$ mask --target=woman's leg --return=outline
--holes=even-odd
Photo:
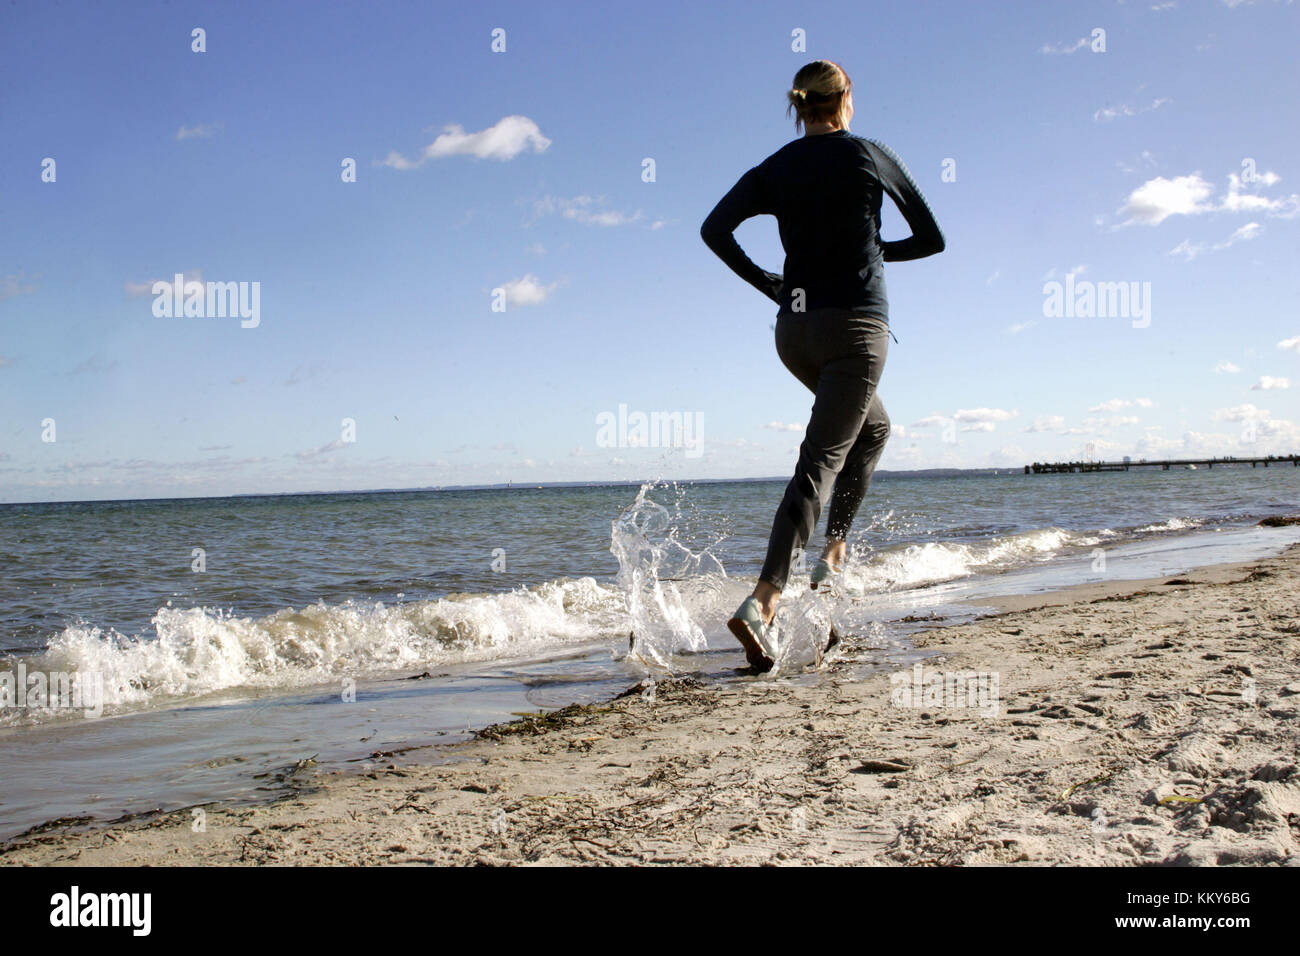
[[[841,313],[831,321],[804,319],[799,334],[816,337],[833,357],[822,364],[816,382],[816,396],[796,470],[776,515],[756,595],[768,620],[787,581],[793,550],[806,546],[838,476],[860,440],[869,415],[887,351],[888,337],[887,326],[882,322]]]
[[[827,520],[828,557],[834,565],[842,565],[846,539],[891,432],[891,423],[877,392],[873,396],[860,433],[835,482]]]

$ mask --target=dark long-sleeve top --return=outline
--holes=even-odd
[[[795,139],[745,173],[706,218],[700,231],[703,240],[733,271],[781,306],[778,315],[830,306],[845,308],[889,320],[883,263],[921,258],[944,251],[945,239],[931,209],[898,155],[881,143],[839,130]],[[732,234],[745,219],[764,214],[775,215],[786,256],[783,276],[767,272],[751,261]],[[913,233],[908,238],[885,242],[880,237],[882,195],[889,194]]]

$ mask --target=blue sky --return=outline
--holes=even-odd
[[[1294,122],[1300,11],[1288,2],[894,3],[890,4],[247,3],[8,4],[0,18],[0,501],[51,500],[544,481],[778,475],[790,472],[812,397],[778,363],[772,337],[775,307],[729,272],[699,240],[699,222],[740,175],[795,136],[783,96],[799,66],[821,56],[841,62],[855,81],[854,133],[886,142],[906,160],[949,238],[942,256],[888,266],[893,344],[880,389],[896,428],[880,467],[1009,467],[1058,458],[1300,452],[1300,269],[1300,136]],[[245,329],[237,317],[156,317],[152,284],[179,274],[188,281],[260,283],[259,324]],[[1149,324],[1125,316],[1045,316],[1045,283],[1136,283],[1149,291]],[[684,415],[699,446],[613,448],[596,423],[620,410]],[[745,222],[737,237],[759,265],[779,273],[783,258],[773,218]],[[903,236],[903,222],[886,202],[885,238]],[[191,50],[193,28],[205,30],[206,52]],[[356,160],[356,182],[342,181],[344,159]],[[791,50],[795,29],[806,34],[806,53]]]

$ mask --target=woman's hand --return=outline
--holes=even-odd
[[[769,297],[779,304],[781,294],[784,284],[784,276],[764,271],[764,274],[768,282],[770,291],[768,293]]]

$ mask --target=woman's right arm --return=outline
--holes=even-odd
[[[912,235],[906,239],[881,243],[883,259],[887,262],[918,259],[942,252],[946,246],[945,237],[927,202],[900,158],[888,146],[873,140],[865,140],[882,186],[894,202],[911,229]]]
[[[779,292],[782,282],[781,276],[763,270],[748,257],[735,239],[733,233],[741,222],[758,215],[774,213],[765,199],[759,171],[756,167],[745,173],[708,215],[701,227],[701,237],[708,247],[739,276],[775,302],[779,302]]]

